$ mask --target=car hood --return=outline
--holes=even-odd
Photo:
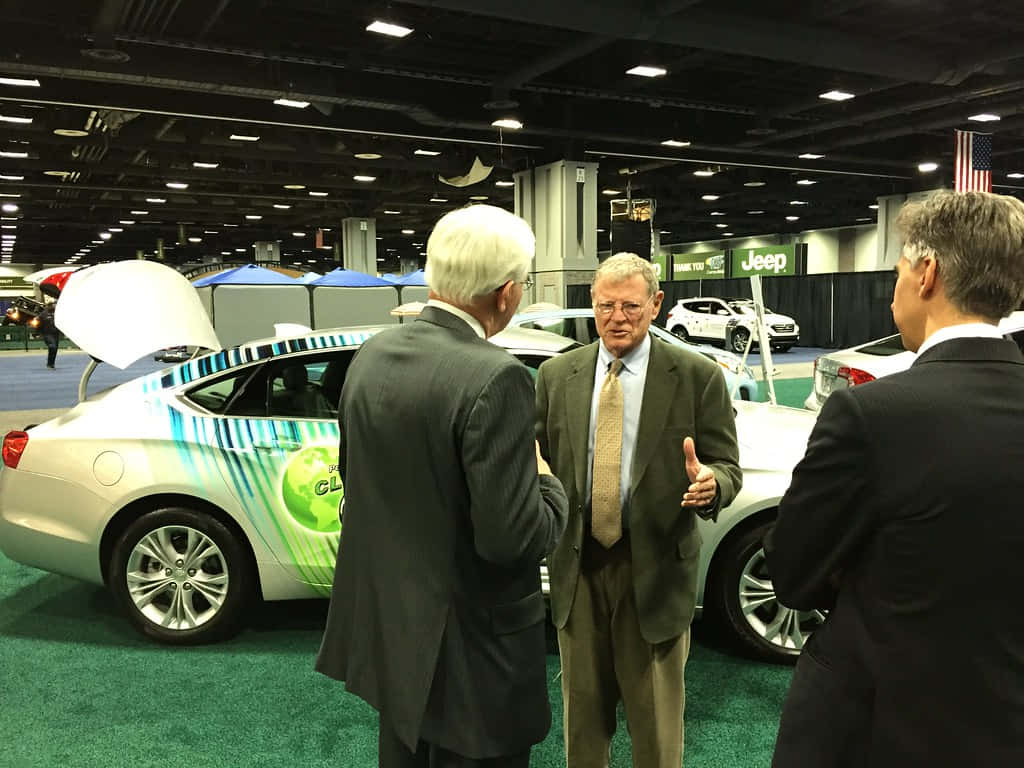
[[[736,414],[737,435],[740,449],[740,465],[744,471],[782,471],[789,473],[806,452],[807,441],[816,419],[816,414],[806,410],[755,402],[733,401]]]
[[[57,327],[79,347],[93,357],[122,369],[139,359],[163,348],[174,346],[193,346],[216,350],[222,349],[219,340],[192,284],[173,268],[151,261],[134,260],[97,265],[77,271],[70,276],[57,303],[54,320]]]

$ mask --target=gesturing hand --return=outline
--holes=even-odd
[[[681,507],[704,507],[712,502],[717,492],[717,483],[713,471],[702,464],[696,456],[694,440],[690,437],[686,437],[683,442],[686,472],[690,483],[681,503]]]

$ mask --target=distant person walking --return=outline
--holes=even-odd
[[[38,316],[38,324],[36,329],[48,349],[46,367],[50,369],[55,369],[55,362],[59,345],[60,333],[55,324],[53,310],[52,306],[47,305]]]

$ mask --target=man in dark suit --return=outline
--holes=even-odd
[[[906,348],[919,354],[909,370],[830,395],[824,406],[764,546],[778,598],[793,609],[831,609],[825,624],[809,639],[797,664],[781,720],[773,766],[792,766],[976,766],[1007,768],[1024,766],[1024,618],[1017,586],[1024,541],[1024,476],[1019,465],[1024,452],[1024,360],[1016,344],[1001,337],[996,324],[1024,300],[1024,204],[1014,198],[982,193],[941,192],[902,209],[898,221],[904,240],[891,307]]]
[[[663,299],[652,264],[633,254],[614,254],[597,269],[591,291],[600,341],[543,363],[538,373],[536,434],[543,454],[566,488],[570,505],[567,532],[548,561],[551,581],[552,618],[559,632],[566,749],[568,768],[602,768],[607,765],[619,699],[624,702],[636,768],[679,768],[682,757],[684,692],[683,673],[689,647],[689,629],[695,606],[700,543],[695,516],[712,517],[731,502],[741,486],[733,408],[720,367],[703,356],[655,339],[648,331]]]
[[[484,340],[504,328],[520,303],[534,250],[534,238],[525,222],[500,208],[480,205],[457,210],[440,219],[429,240],[426,272],[431,297],[417,321],[377,334],[363,345],[348,371],[340,399],[340,468],[345,490],[343,528],[327,625],[316,667],[379,710],[379,764],[384,768],[527,768],[531,745],[542,741],[551,726],[546,677],[545,612],[538,566],[563,532],[568,507],[564,491],[536,450],[532,432],[533,383],[528,369],[502,349]]]

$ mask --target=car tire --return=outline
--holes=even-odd
[[[778,662],[793,663],[810,635],[825,619],[824,611],[799,611],[787,608],[778,602],[766,566],[762,541],[773,522],[765,522],[740,532],[724,541],[717,555],[706,603],[745,652],[759,659]]]
[[[226,638],[237,632],[255,590],[254,566],[247,550],[237,535],[213,516],[184,507],[170,507],[148,512],[129,525],[114,544],[108,571],[108,584],[136,628],[147,637],[166,644],[191,645],[212,642]]]
[[[677,325],[672,328],[668,330],[674,335],[681,340],[686,342],[690,342],[690,337],[688,333],[683,325]]]
[[[746,347],[750,336],[749,330],[739,327],[733,330],[730,339],[730,343],[732,351],[741,355],[746,351]]]

